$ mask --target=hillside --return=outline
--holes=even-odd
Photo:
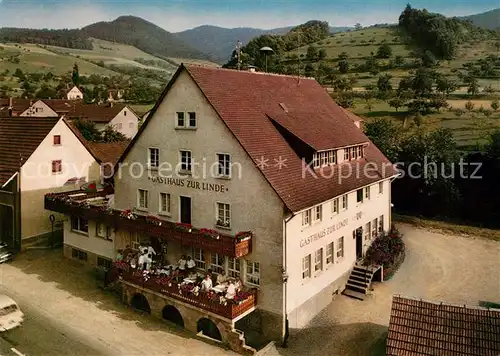
[[[460,18],[462,19],[471,21],[474,25],[484,28],[489,29],[500,29],[500,8],[478,14],[462,17]]]
[[[173,34],[184,42],[210,56],[215,61],[222,63],[227,62],[239,39],[244,46],[253,39],[264,34],[272,34],[283,35],[290,31],[293,27],[292,26],[267,30],[252,28],[225,28],[207,25],[203,25],[192,29]],[[330,33],[342,32],[350,28],[347,27],[330,27]]]
[[[99,22],[82,28],[82,31],[89,37],[130,45],[134,46],[143,51],[150,54],[161,57],[177,57],[199,59],[210,59],[207,55],[196,49],[188,45],[171,33],[152,23],[137,17],[131,16],[122,16],[110,22]]]

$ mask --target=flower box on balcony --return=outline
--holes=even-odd
[[[204,237],[213,239],[218,240],[219,240],[220,236],[219,232],[215,231],[217,230],[203,228],[201,229],[200,230],[200,235],[201,233]]]
[[[150,215],[145,218],[145,219],[147,223],[152,224],[157,226],[161,226],[163,222],[163,220],[157,217]]]
[[[230,221],[225,221],[225,222],[219,219],[216,222],[216,226],[219,227],[227,229],[231,228],[230,227]]]
[[[175,227],[176,229],[181,231],[192,232],[192,228],[193,228],[191,224],[181,223],[176,223]]]
[[[126,209],[128,210],[125,210],[120,213],[120,217],[126,219],[133,220],[137,219],[137,217],[130,209]]]
[[[238,232],[235,236],[236,240],[239,242],[247,241],[251,239],[252,235],[252,232],[248,231],[244,231],[246,232]]]

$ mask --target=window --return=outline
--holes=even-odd
[[[246,281],[247,283],[252,285],[259,286],[260,284],[260,263],[258,262],[250,261],[246,261]]]
[[[332,214],[337,214],[339,211],[339,200],[340,199],[336,198],[335,199],[331,201],[331,206]]]
[[[343,236],[337,239],[337,246],[336,255],[337,259],[340,259],[344,257],[344,238]]]
[[[372,239],[376,238],[377,234],[378,224],[377,219],[374,219],[371,224],[372,231],[371,232],[371,237]]]
[[[88,257],[86,252],[76,249],[73,248],[72,251],[72,258],[74,258],[83,261],[87,261]]]
[[[101,223],[97,223],[96,226],[96,236],[101,238],[108,239],[108,240],[111,239],[111,228]]]
[[[211,253],[211,267],[210,267],[213,271],[214,273],[219,274],[225,269],[225,260],[224,256],[220,255],[216,253]]]
[[[112,261],[106,258],[98,257],[97,258],[97,267],[105,269],[110,269],[112,264]]]
[[[330,242],[326,247],[326,265],[332,264],[334,260],[334,255],[333,257],[334,249],[334,242]]]
[[[311,221],[311,209],[305,210],[307,211],[302,212],[302,226],[310,225]]]
[[[157,148],[149,148],[149,161],[148,159],[149,168],[158,168],[159,166],[159,149]]]
[[[327,152],[320,152],[319,154],[320,158],[320,162],[321,166],[326,166],[328,163],[327,158],[328,160]]]
[[[364,238],[365,241],[370,239],[370,236],[371,224],[369,221],[365,226],[363,230]]]
[[[53,138],[53,145],[60,145],[61,143],[61,136],[59,135],[54,135]]]
[[[130,234],[131,248],[136,251],[140,250],[139,249],[140,243],[140,238],[138,234],[134,232],[130,232]]]
[[[319,157],[317,153],[316,152],[313,156],[313,166],[314,168],[318,168],[320,166],[320,162]]]
[[[122,128],[122,123],[118,123],[115,125],[115,129],[117,130],[121,130]]]
[[[181,169],[182,171],[191,172],[192,166],[192,156],[190,151],[180,151],[181,165]]]
[[[379,218],[379,231],[382,232],[384,231],[384,217],[382,214]]]
[[[322,205],[316,205],[318,206],[314,207],[314,221],[316,222],[321,221],[322,217]]]
[[[370,191],[371,187],[369,186],[364,188],[365,192],[364,191],[364,196],[366,199],[370,199]]]
[[[383,194],[383,182],[379,182],[378,187],[379,185],[379,194]]]
[[[53,161],[52,162],[52,173],[61,173],[62,171],[62,161],[60,160],[55,160]]]
[[[38,113],[39,112],[43,112],[43,107],[37,107],[35,111]]]
[[[322,270],[323,268],[323,248],[319,248],[321,249],[316,250],[315,254],[315,258],[314,271],[317,272]]]
[[[88,220],[79,217],[73,216],[71,218],[71,227],[72,231],[85,234],[88,234]]]
[[[357,156],[358,158],[362,158],[363,157],[363,153],[362,146],[358,146],[357,149]]]
[[[230,155],[228,154],[217,154],[218,164],[218,175],[224,177],[230,177],[231,173]]]
[[[177,127],[184,127],[185,125],[185,123],[184,112],[177,112]]]
[[[148,190],[138,189],[138,205],[139,209],[148,209]]]
[[[240,264],[240,260],[239,260],[235,258],[228,257],[228,276],[232,278],[240,278],[241,272]]]
[[[348,150],[350,150],[350,156],[351,160],[353,160],[357,159],[357,151],[355,147],[352,147]]]
[[[363,201],[363,189],[358,189],[356,193],[357,195],[357,203],[362,203]]]
[[[333,164],[335,164],[336,160],[335,155],[335,150],[330,150],[328,151],[324,151],[315,153],[313,156],[313,168],[317,168],[321,166],[325,166]]]
[[[348,148],[344,148],[344,161],[346,161],[350,160],[349,150]]]
[[[134,122],[129,122],[129,128],[132,129],[134,128]]]
[[[335,164],[336,162],[336,152],[332,150],[328,152],[328,164]]]
[[[166,193],[160,193],[159,212],[162,214],[170,214],[171,212],[171,198],[170,194]]]
[[[201,249],[197,248],[193,248],[193,259],[195,262],[197,268],[201,270],[205,270],[206,268],[206,264],[205,260],[204,251]]]
[[[196,113],[194,112],[190,112],[188,113],[189,117],[189,127],[193,128],[196,127]]]
[[[311,274],[310,266],[311,260],[311,255],[306,255],[302,260],[302,277],[303,279],[310,278]]]
[[[229,228],[230,226],[230,217],[231,219],[230,212],[230,205],[225,203],[219,203],[218,201],[217,206],[217,217],[216,225]]]
[[[342,210],[347,210],[348,206],[348,195],[346,194],[345,193],[342,197]]]

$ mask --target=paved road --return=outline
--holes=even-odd
[[[237,355],[232,352],[199,340],[191,334],[175,328],[152,317],[139,314],[121,304],[117,296],[102,291],[97,287],[95,279],[80,265],[63,258],[61,249],[52,251],[31,251],[20,255],[11,263],[0,265],[0,292],[14,298],[25,315],[25,321],[21,327],[0,334],[0,356],[56,356],[72,355],[79,356],[124,355],[129,356],[184,355],[194,356],[203,355],[220,356]],[[14,348],[23,355],[14,353],[10,348]]]

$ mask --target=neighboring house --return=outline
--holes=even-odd
[[[500,309],[491,309],[461,305],[453,305],[441,302],[426,301],[394,295],[392,305],[387,342],[386,355],[391,356],[449,355],[474,356],[495,356],[500,355]]]
[[[122,133],[128,138],[133,138],[138,131],[139,119],[138,115],[126,104],[110,102],[106,105],[86,104],[81,100],[47,99],[32,100],[18,99],[0,99],[0,117],[9,117],[9,103],[13,103],[12,116],[31,117],[57,117],[64,116],[70,119],[80,118],[89,120],[95,123],[98,130],[103,131],[107,126],[111,126],[115,130]]]
[[[14,249],[19,250],[21,246],[49,236],[53,230],[49,219],[50,213],[44,209],[43,196],[49,192],[76,189],[81,183],[91,180],[98,180],[100,175],[99,163],[80,140],[64,118],[39,118],[12,117],[8,118],[0,118],[0,188],[0,238]]]
[[[281,75],[181,65],[118,163],[114,178],[114,195],[101,193],[97,202],[114,210],[101,214],[94,196],[75,196],[73,192],[45,198],[50,209],[69,215],[75,225],[65,233],[84,242],[93,233],[112,240],[114,249],[137,248],[140,244],[161,241],[169,261],[176,262],[182,254],[192,256],[201,274],[208,270],[241,279],[246,288],[254,288],[257,298],[250,297],[237,307],[226,306],[216,307],[195,296],[179,296],[175,286],[170,289],[149,283],[146,287],[124,277],[124,297],[127,303],[145,299],[154,315],[162,315],[162,308],[176,309],[188,330],[205,332],[204,323],[211,322],[210,335],[229,345],[233,350],[245,352],[244,339],[239,331],[260,333],[263,337],[281,342],[288,336],[287,328],[301,328],[332,301],[332,295],[341,292],[356,261],[360,260],[380,230],[388,231],[391,223],[391,180],[396,174],[394,167],[355,124],[355,120],[336,104],[315,80]],[[85,261],[91,259],[85,250],[70,252],[77,259]],[[86,209],[74,209],[67,199],[90,204]],[[129,220],[130,212],[136,213],[134,221]],[[86,226],[83,237],[78,226]]]
[[[76,86],[74,86],[74,87],[67,91],[66,96],[67,99],[70,100],[79,100],[83,99],[83,92]]]

